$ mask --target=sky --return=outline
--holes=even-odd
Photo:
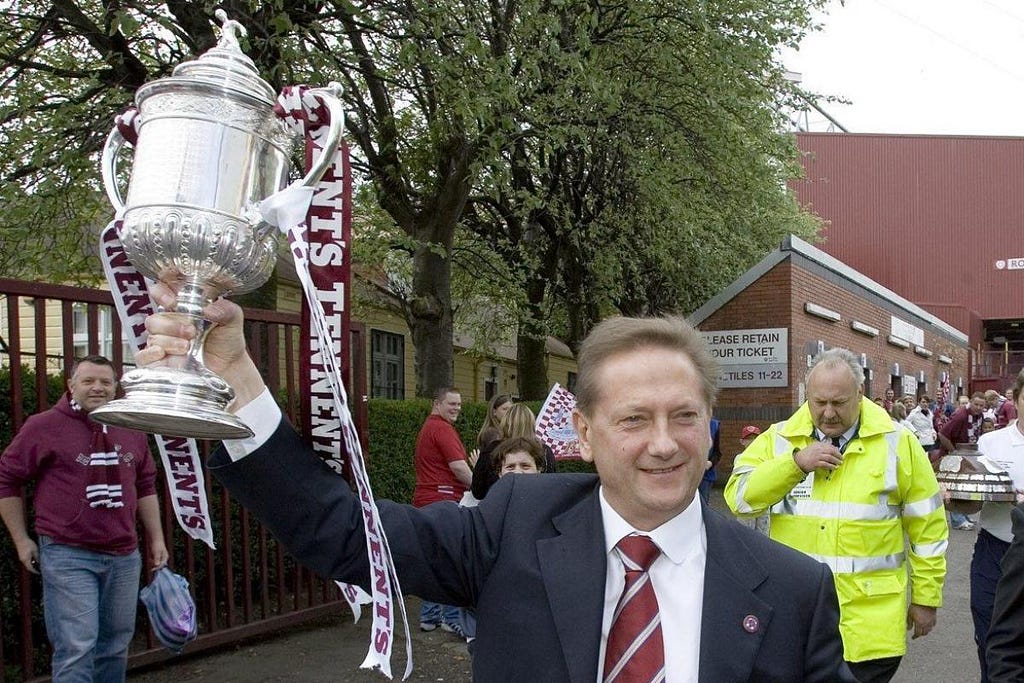
[[[787,70],[798,73],[804,89],[849,100],[849,104],[824,103],[820,106],[850,132],[1024,136],[1024,3],[1019,0],[845,0],[830,0],[825,12],[816,16],[825,29],[805,37],[798,52],[786,51],[780,55]],[[808,121],[811,131],[828,131],[828,120],[812,112]]]

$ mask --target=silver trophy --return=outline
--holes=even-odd
[[[176,312],[187,316],[198,332],[190,350],[177,366],[136,368],[121,377],[125,396],[89,414],[100,422],[168,436],[220,439],[251,437],[252,431],[225,409],[235,394],[227,383],[203,365],[202,343],[212,324],[202,318],[202,309],[220,296],[255,290],[268,279],[276,262],[278,230],[262,219],[259,203],[285,187],[290,171],[290,155],[299,140],[273,112],[276,95],[239,47],[236,31],[244,35],[244,27],[217,11],[224,28],[218,45],[195,60],[178,65],[171,76],[148,83],[137,90],[138,134],[126,200],[122,200],[116,181],[118,154],[125,141],[117,126],[110,132],[100,164],[107,196],[123,218],[122,241],[129,260],[147,278],[180,283]],[[330,112],[331,128],[309,173],[298,184],[314,186],[329,166],[342,133],[343,112],[335,88],[314,91]]]

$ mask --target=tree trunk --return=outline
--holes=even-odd
[[[517,338],[517,359],[519,395],[524,400],[543,400],[548,392],[547,360],[546,351],[547,327],[543,318],[542,306],[546,284],[541,278],[535,277],[528,282],[526,287],[528,300],[525,316],[520,320]]]
[[[598,302],[598,292],[594,282],[594,276],[591,270],[593,260],[592,256],[582,244],[583,240],[567,240],[564,247],[560,273],[564,286],[564,301],[567,317],[567,342],[574,354],[578,353],[581,343],[601,318],[600,306]]]
[[[453,329],[450,286],[451,268],[449,257],[438,252],[440,245],[421,242],[413,254],[413,276],[411,297],[407,303],[407,321],[411,330],[415,352],[416,395],[428,398],[437,388],[453,385]]]

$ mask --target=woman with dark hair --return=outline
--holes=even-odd
[[[519,473],[539,473],[544,472],[546,468],[544,446],[534,435],[525,437],[514,437],[504,440],[497,445],[492,452],[492,460],[494,471],[494,476],[499,479],[506,474]]]

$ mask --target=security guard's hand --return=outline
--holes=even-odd
[[[808,473],[820,469],[834,470],[843,462],[843,454],[829,442],[820,442],[816,441],[799,451],[793,454],[794,461],[803,472]]]
[[[915,604],[911,604],[908,610],[907,623],[907,630],[913,629],[912,639],[927,635],[935,626],[937,619],[937,608]]]

